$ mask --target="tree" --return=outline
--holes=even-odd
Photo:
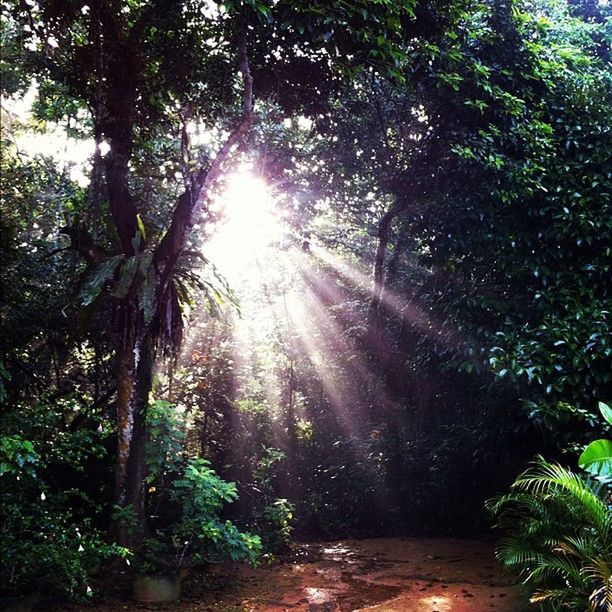
[[[413,325],[422,354],[415,361],[446,362],[467,372],[497,372],[501,379],[514,374],[533,416],[560,415],[563,400],[590,412],[609,384],[609,348],[605,333],[608,294],[609,250],[604,242],[609,231],[609,177],[603,157],[609,132],[609,77],[601,42],[605,35],[605,6],[592,14],[555,1],[526,5],[498,2],[467,8],[448,4],[444,27],[425,32],[410,42],[412,61],[405,66],[403,83],[372,73],[336,102],[335,111],[318,125],[324,135],[319,154],[328,160],[313,179],[350,223],[361,224],[378,243],[373,266],[374,289],[370,311],[371,343],[383,364],[388,361],[392,322],[399,317],[384,302],[405,302],[412,305]]]
[[[549,423],[565,416],[568,403],[580,409],[573,416],[581,418],[594,411],[597,398],[604,396],[609,385],[609,347],[605,335],[609,289],[609,249],[605,241],[610,229],[609,199],[610,179],[602,153],[609,135],[609,74],[600,54],[601,25],[570,16],[564,2],[543,4],[539,18],[525,12],[515,12],[515,21],[535,84],[530,98],[523,87],[514,103],[521,112],[510,112],[511,129],[477,131],[468,145],[454,146],[465,168],[489,188],[460,194],[455,191],[428,210],[414,231],[431,233],[425,262],[442,270],[456,282],[434,289],[430,296],[455,322],[474,332],[481,349],[474,352],[485,368],[491,365],[501,378],[508,377],[519,383],[531,416]],[[465,366],[471,361],[467,353],[462,359]]]
[[[158,0],[142,4],[127,4],[112,0],[70,3],[59,0],[38,5],[19,3],[12,7],[8,40],[25,44],[26,50],[19,60],[23,72],[39,79],[40,113],[52,118],[65,115],[71,107],[88,109],[87,119],[96,144],[87,205],[74,213],[63,230],[83,259],[88,278],[81,294],[86,307],[93,304],[107,285],[115,301],[110,305],[116,322],[117,446],[114,499],[119,507],[133,508],[136,529],[129,533],[125,524],[116,525],[118,542],[134,546],[146,530],[145,503],[145,470],[146,414],[155,358],[160,352],[177,350],[182,330],[181,297],[185,297],[181,273],[192,279],[188,250],[193,241],[192,230],[201,223],[215,184],[237,149],[243,148],[254,117],[254,75],[270,76],[270,70],[277,70],[277,82],[300,83],[308,74],[322,76],[321,83],[331,89],[342,74],[324,56],[336,57],[335,66],[353,69],[369,59],[373,46],[388,63],[403,20],[412,15],[412,2],[383,2],[372,8],[366,1],[348,7],[343,3],[266,2],[261,0],[220,4]],[[154,157],[156,142],[169,144],[168,133],[176,136],[171,167],[181,178],[161,183],[156,207],[136,191],[146,157]],[[188,131],[199,122],[204,128],[226,127],[229,133],[215,153],[194,149]],[[279,95],[287,110],[308,107],[317,96],[282,97],[278,85],[258,90],[261,95]],[[11,84],[24,83],[24,77],[12,79]]]

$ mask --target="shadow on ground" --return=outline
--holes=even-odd
[[[230,612],[277,612],[290,611],[321,612],[367,610],[379,612],[519,612],[528,608],[518,586],[502,574],[493,556],[492,544],[488,541],[449,539],[396,538],[387,539],[345,540],[339,542],[295,545],[290,555],[274,566],[257,568],[220,566],[207,572],[194,575],[186,582],[182,601],[173,604],[153,606],[129,604],[129,592],[116,592],[112,600],[100,601],[90,607],[73,607],[69,610],[98,610],[106,612],[121,610],[178,610]]]

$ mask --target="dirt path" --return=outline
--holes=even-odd
[[[390,539],[349,540],[325,544],[300,544],[285,562],[272,567],[253,569],[242,567],[232,572],[218,568],[213,572],[192,577],[186,586],[183,600],[175,604],[155,607],[107,601],[94,607],[99,611],[134,610],[176,610],[232,612],[274,612],[293,611],[316,612],[346,612],[360,610],[380,612],[491,612],[520,612],[527,609],[517,587],[507,578],[502,576],[493,556],[491,543],[472,540],[397,538]]]

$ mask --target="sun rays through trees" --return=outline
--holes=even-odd
[[[600,612],[610,607],[610,334],[610,4],[595,0],[354,0],[82,0],[2,1],[1,223],[0,484],[3,592],[18,600],[40,584],[40,606],[50,610],[76,599],[121,608],[133,581],[135,599],[178,598],[183,582],[189,602],[211,595],[202,585],[222,564],[243,561],[264,566],[254,575],[279,575],[290,562],[310,580],[308,561],[369,569],[370,560],[355,558],[356,545],[333,544],[292,549],[292,541],[356,537],[445,536],[473,538],[489,529],[495,513],[507,536],[497,555],[519,577],[534,603]],[[354,573],[334,568],[338,588],[303,582],[295,606],[406,606],[407,594],[377,571],[363,598]],[[473,593],[446,585],[461,604],[414,575],[409,588],[420,606],[460,610]],[[487,584],[477,584],[473,603],[486,609]]]

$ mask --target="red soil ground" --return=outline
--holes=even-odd
[[[516,584],[502,575],[493,555],[492,544],[486,541],[450,539],[395,538],[386,539],[347,540],[331,543],[297,544],[289,557],[274,566],[253,569],[246,567],[217,567],[209,572],[192,576],[185,584],[184,597],[177,603],[153,606],[129,603],[129,593],[119,587],[113,597],[92,605],[55,608],[66,610],[98,610],[106,612],[122,610],[145,610],[241,612],[274,612],[293,611],[316,612],[346,612],[360,610],[379,612],[521,612],[529,609]]]

